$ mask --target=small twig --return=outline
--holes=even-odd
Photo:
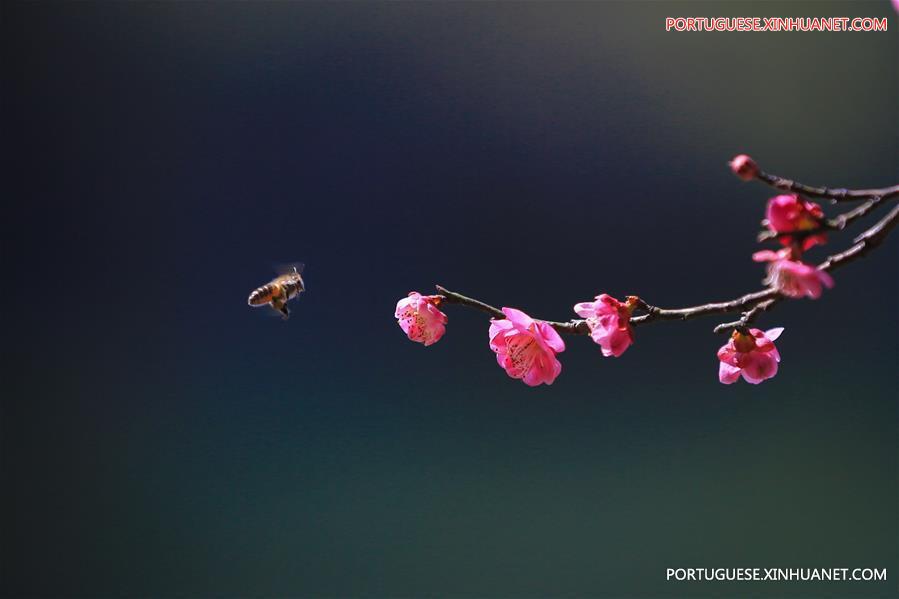
[[[873,196],[855,208],[827,221],[830,228],[834,230],[842,230],[851,222],[864,216],[879,204],[883,198],[880,196]]]
[[[757,178],[761,181],[781,191],[800,193],[810,197],[825,198],[835,202],[871,198],[876,196],[885,199],[899,195],[899,185],[876,189],[833,189],[826,187],[813,187],[788,179],[767,173],[763,171],[759,171]]]
[[[719,324],[712,330],[716,333],[728,332],[734,329],[744,332],[747,327],[761,312],[766,311],[775,303],[784,297],[779,295],[760,302],[748,311],[744,312],[739,320],[731,322]]]

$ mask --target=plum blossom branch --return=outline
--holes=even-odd
[[[444,335],[447,318],[439,308],[443,304],[461,305],[486,313],[491,317],[490,346],[508,375],[530,385],[551,384],[563,369],[556,356],[566,349],[560,335],[588,335],[601,347],[603,356],[621,356],[634,341],[634,327],[658,321],[683,321],[713,314],[741,313],[739,319],[717,325],[713,332],[731,332],[729,340],[718,350],[720,383],[731,384],[741,377],[753,385],[776,375],[780,358],[774,342],[784,330],[778,327],[765,331],[749,327],[755,320],[785,298],[820,297],[824,288],[831,288],[835,283],[829,273],[870,253],[899,225],[899,205],[894,205],[886,215],[854,239],[851,246],[815,265],[802,261],[802,254],[816,245],[827,243],[827,232],[841,230],[899,196],[899,185],[875,189],[836,189],[810,186],[764,172],[745,154],[731,160],[731,169],[742,181],[757,179],[781,191],[790,192],[769,199],[764,223],[769,230],[759,235],[758,241],[777,240],[783,247],[779,251],[763,250],[752,255],[756,262],[767,262],[768,275],[764,288],[732,299],[679,308],[657,307],[636,296],[627,296],[624,302],[605,294],[596,296],[595,301],[577,303],[572,309],[583,318],[564,321],[536,319],[515,308],[500,308],[437,285],[437,295],[423,296],[414,291],[397,303],[396,318],[409,338],[427,345],[437,342]],[[802,196],[828,199],[833,203],[852,200],[862,201],[855,208],[828,219],[819,205]]]
[[[483,302],[463,295],[457,292],[451,291],[440,285],[435,285],[442,302],[466,306],[486,313],[497,319],[502,319],[506,318],[505,314],[499,309]],[[589,335],[590,332],[584,320],[573,320],[566,322],[560,322],[541,320],[552,327],[558,332],[562,334],[570,334]]]
[[[854,245],[841,253],[830,256],[823,262],[816,267],[821,271],[832,271],[841,266],[863,257],[880,243],[899,222],[899,204],[882,219],[870,228],[854,239]],[[760,313],[768,310],[778,301],[785,296],[779,293],[770,299],[759,302],[751,310],[744,312],[741,319],[733,322],[723,323],[715,327],[714,332],[719,333],[735,329],[745,329]]]
[[[683,321],[712,314],[732,313],[757,304],[766,300],[779,299],[779,292],[773,288],[766,288],[728,301],[714,302],[683,308],[661,308],[647,304],[644,300],[639,300],[639,307],[647,313],[631,318],[630,325],[644,324],[659,320],[676,320]],[[494,318],[502,319],[506,316],[500,309],[480,301],[450,290],[440,285],[435,285],[442,302],[470,307],[488,314]],[[566,322],[562,322],[539,319],[553,327],[558,333],[573,335],[589,335],[590,331],[585,319],[573,319]]]
[[[832,271],[853,261],[863,257],[879,245],[886,237],[899,223],[899,205],[897,205],[883,218],[853,240],[854,245],[840,253],[830,256],[817,267],[820,271]]]
[[[637,307],[646,313],[630,318],[630,324],[634,326],[647,324],[656,321],[684,321],[708,315],[732,313],[749,308],[740,320],[715,326],[714,332],[722,332],[748,324],[784,297],[778,289],[769,287],[728,300],[678,308],[662,308],[654,306],[640,299]],[[842,252],[829,257],[816,268],[825,271],[831,271],[865,255],[876,247],[899,222],[899,204],[881,220],[853,240],[854,245]],[[497,319],[506,318],[502,310],[486,303],[450,290],[440,285],[435,285],[439,295],[446,303],[466,306],[484,312]],[[589,335],[590,331],[584,319],[575,319],[565,322],[545,320],[541,319],[562,334],[577,335]]]
[[[885,199],[899,195],[899,185],[874,189],[856,189],[816,187],[803,184],[793,180],[767,173],[758,169],[755,178],[779,190],[801,194],[806,196],[827,199],[836,202],[871,198],[878,197]]]
[[[761,290],[743,295],[734,299],[725,301],[708,303],[690,307],[669,309],[652,306],[645,304],[647,313],[630,319],[632,325],[644,324],[658,320],[679,320],[683,321],[712,314],[732,313],[754,305],[759,302],[780,295],[776,288],[766,288]]]

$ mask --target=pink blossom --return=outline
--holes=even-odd
[[[735,330],[730,340],[720,348],[717,354],[720,361],[719,368],[719,379],[721,383],[728,384],[735,383],[742,374],[745,381],[752,384],[756,384],[773,377],[777,374],[780,356],[774,344],[775,340],[780,336],[784,329],[779,327],[764,332],[758,329],[749,329],[748,335]]]
[[[574,311],[580,316],[585,319],[591,332],[591,336],[595,343],[599,344],[603,355],[607,357],[611,356],[620,357],[634,341],[633,330],[629,322],[632,313],[637,301],[636,297],[630,296],[624,303],[606,294],[596,295],[596,301],[579,303],[574,306]]]
[[[734,157],[729,164],[732,171],[737,177],[744,181],[749,181],[758,176],[759,168],[752,158],[745,154],[741,154]]]
[[[772,232],[779,234],[813,230],[820,226],[823,218],[823,212],[820,206],[816,203],[805,200],[794,194],[776,196],[768,201],[766,213],[767,225]],[[826,234],[821,233],[805,237],[802,242],[802,249],[807,249],[817,244],[822,244],[826,242]],[[787,235],[779,237],[784,246],[793,244],[792,236]]]
[[[552,384],[561,371],[562,365],[556,358],[556,354],[565,350],[564,342],[553,327],[544,322],[535,320],[517,309],[505,307],[502,310],[507,319],[492,320],[489,330],[489,346],[496,354],[498,364],[505,369],[510,377],[523,380],[528,386],[536,386],[542,384]]]
[[[446,315],[437,308],[442,298],[438,296],[423,296],[417,292],[410,292],[408,296],[398,301],[395,312],[398,323],[410,340],[422,343],[426,346],[436,343],[445,334]]]
[[[783,295],[794,298],[801,298],[805,296],[815,299],[820,297],[824,287],[830,288],[834,287],[834,281],[828,273],[801,261],[789,259],[793,252],[786,248],[777,252],[766,250],[760,251],[753,254],[753,260],[760,262],[769,262],[766,283],[778,289]]]

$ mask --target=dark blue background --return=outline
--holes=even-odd
[[[873,567],[897,570],[896,240],[837,275],[837,286],[820,300],[783,303],[760,324],[784,327],[781,374],[760,386],[718,384],[716,318],[640,328],[635,346],[619,359],[603,359],[588,339],[567,339],[563,373],[554,386],[532,389],[505,377],[487,346],[487,321],[482,314],[450,307],[447,337],[430,349],[408,343],[391,316],[398,297],[438,284],[547,318],[568,319],[572,305],[604,291],[673,307],[737,295],[758,288],[763,269],[749,259],[768,189],[734,179],[724,163],[744,150],[772,171],[812,183],[865,187],[896,183],[897,23],[885,1],[830,3],[392,3],[3,3],[2,16],[4,347],[0,489],[3,595],[14,596],[581,596],[716,595],[889,596],[896,583],[666,584],[667,567]],[[890,33],[665,33],[665,16],[890,16]],[[304,260],[308,289],[286,324],[245,306],[247,294],[270,277],[273,263]],[[848,234],[834,237],[828,250],[849,244]]]

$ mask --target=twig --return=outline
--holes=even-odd
[[[728,332],[735,329],[745,333],[747,327],[761,312],[766,311],[776,302],[783,298],[782,294],[760,302],[748,311],[744,312],[739,320],[720,324],[715,327],[713,331],[716,333]]]
[[[767,173],[759,170],[757,178],[761,181],[781,191],[800,193],[807,196],[828,199],[834,202],[863,199],[878,197],[885,199],[899,195],[899,185],[876,189],[833,189],[826,187],[813,187],[788,179]]]

